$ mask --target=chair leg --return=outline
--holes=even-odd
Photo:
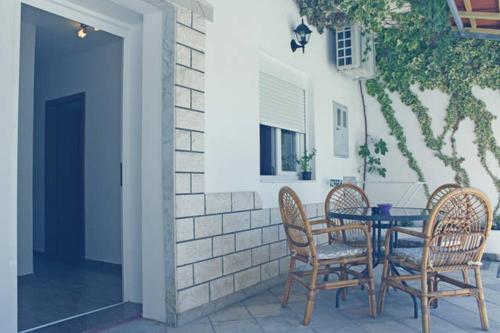
[[[462,272],[464,283],[469,284],[470,284],[469,276],[468,271],[469,270],[465,269],[463,270],[462,271]]]
[[[484,295],[484,289],[482,283],[480,268],[475,266],[474,271],[474,272],[476,283],[477,288],[479,289],[479,293],[476,297],[478,305],[480,315],[481,323],[483,330],[487,331],[489,328],[489,324],[486,307]]]
[[[430,329],[429,316],[430,315],[429,310],[428,287],[427,283],[428,283],[427,275],[425,271],[423,273],[422,271],[421,286],[421,306],[422,328],[422,333],[430,333]]]
[[[288,304],[289,296],[290,296],[293,279],[292,280],[291,273],[294,271],[295,267],[295,258],[292,256],[290,260],[288,278],[284,289],[282,301],[282,307],[284,307]]]
[[[384,258],[384,261],[382,273],[380,290],[378,308],[378,314],[381,314],[383,310],[384,302],[386,294],[388,290],[388,286],[385,280],[388,276],[389,272],[389,262],[388,258]]]
[[[438,291],[438,285],[439,281],[437,276],[435,276],[432,281],[432,289],[429,290],[432,290],[434,292]],[[431,308],[438,308],[438,300],[437,298],[433,300],[430,305],[431,305]]]
[[[310,323],[312,316],[313,309],[315,301],[315,296],[317,291],[316,288],[316,281],[317,277],[318,267],[317,265],[314,265],[311,273],[311,277],[308,295],[303,324],[307,325]]]
[[[326,273],[324,276],[323,280],[324,282],[328,282],[329,278],[329,273]],[[327,265],[326,268],[329,272],[330,269],[330,265]]]
[[[328,273],[324,275],[324,279],[323,280],[324,282],[328,282],[329,278],[329,273]],[[332,237],[331,239],[330,234],[328,238],[328,243],[331,245],[333,242]],[[329,272],[330,268],[330,265],[328,265],[327,264],[326,268]]]
[[[377,314],[375,292],[375,285],[373,269],[372,264],[370,259],[369,258],[367,267],[368,271],[369,281],[368,289],[369,307],[369,311],[371,318],[375,318]]]
[[[348,280],[347,267],[346,265],[342,265],[342,280]],[[341,300],[344,301],[347,299],[347,288],[343,288],[341,292]]]

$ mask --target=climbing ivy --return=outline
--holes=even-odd
[[[467,187],[470,182],[469,176],[463,166],[464,158],[458,155],[455,137],[462,121],[469,118],[474,124],[474,140],[481,165],[492,180],[499,194],[499,201],[496,206],[495,213],[500,209],[500,176],[493,173],[487,162],[487,155],[491,154],[500,166],[500,150],[491,125],[495,116],[486,109],[486,105],[472,94],[472,86],[478,86],[482,88],[500,89],[500,42],[491,40],[461,38],[450,26],[450,15],[446,0],[296,0],[302,15],[307,16],[309,23],[317,27],[320,33],[327,29],[335,31],[335,27],[358,23],[375,36],[378,76],[366,82],[368,93],[378,101],[391,133],[397,140],[399,149],[420,181],[425,181],[425,177],[415,158],[409,149],[402,125],[397,120],[389,92],[398,93],[402,102],[410,108],[416,117],[425,143],[444,164],[455,172],[455,181]],[[432,129],[432,119],[427,109],[412,90],[413,86],[421,90],[437,89],[449,95],[449,104],[446,110],[445,123],[442,131],[436,135]],[[444,148],[449,142],[451,153],[446,153]],[[404,11],[400,9],[409,4],[412,10]]]

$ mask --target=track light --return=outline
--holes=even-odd
[[[80,39],[84,39],[87,36],[88,32],[88,26],[84,24],[80,24],[80,28],[77,33],[77,35]]]

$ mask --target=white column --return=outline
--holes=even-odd
[[[36,26],[32,24],[23,22],[21,26],[20,80],[19,91],[19,125],[18,188],[18,243],[17,247],[18,251],[18,275],[24,275],[33,273],[33,125],[34,113],[33,109],[34,97],[35,44],[36,32]]]
[[[17,219],[17,162],[18,132],[18,110],[20,35],[20,0],[1,0],[0,5],[0,22],[2,22],[2,31],[0,35],[0,96],[0,332],[17,332]]]

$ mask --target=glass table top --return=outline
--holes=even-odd
[[[392,207],[387,215],[376,211],[380,207],[373,207],[367,208],[359,207],[357,208],[343,208],[331,210],[329,214],[329,218],[334,218],[354,220],[361,220],[368,221],[366,220],[381,221],[418,221],[427,220],[431,211],[425,208],[407,207]]]

